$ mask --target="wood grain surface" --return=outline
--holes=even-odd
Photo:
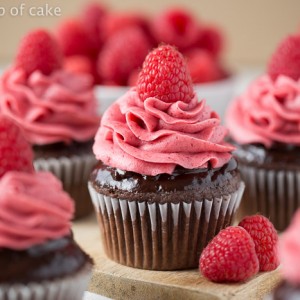
[[[263,299],[280,280],[279,271],[261,273],[246,283],[234,284],[217,284],[209,281],[199,274],[198,270],[176,271],[152,271],[136,269],[120,265],[108,259],[105,255],[102,248],[98,226],[95,217],[90,217],[74,223],[73,228],[75,238],[83,249],[94,259],[95,265],[93,274],[88,291],[116,299],[120,299],[124,300],[129,299],[134,300],[162,299],[166,300],[173,299],[196,299],[211,300],[226,299],[256,300]]]

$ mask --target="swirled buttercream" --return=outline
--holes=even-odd
[[[92,79],[87,74],[81,74],[69,73],[64,70],[58,70],[47,76],[38,71],[34,72],[27,78],[25,71],[21,69],[11,68],[5,72],[2,76],[0,84],[0,111],[14,120],[23,129],[25,136],[30,143],[37,145],[44,145],[59,142],[70,143],[71,141],[84,142],[92,139],[99,125],[99,118],[97,114],[97,108],[96,101],[93,91]]]
[[[34,174],[12,171],[5,174],[0,181],[0,247],[18,250],[26,249],[49,240],[60,238],[70,233],[70,221],[73,215],[74,209],[74,203],[67,193],[63,191],[61,182],[49,172],[39,172]]]
[[[295,80],[287,76],[281,75],[274,81],[267,75],[263,75],[254,81],[243,94],[236,98],[231,104],[228,109],[226,117],[226,124],[229,130],[231,137],[237,142],[241,144],[260,143],[269,148],[275,142],[285,143],[289,144],[300,145],[300,80]]]
[[[220,120],[217,114],[208,107],[203,100],[199,102],[195,95],[189,103],[178,101],[171,103],[166,103],[155,97],[150,97],[143,101],[138,96],[136,88],[132,88],[109,108],[103,116],[100,127],[96,135],[93,149],[97,159],[101,160],[107,165],[125,170],[153,176],[162,173],[171,174],[177,165],[188,169],[199,168],[206,168],[209,164],[214,168],[220,167],[230,160],[233,147],[223,142],[227,130],[220,125]]]

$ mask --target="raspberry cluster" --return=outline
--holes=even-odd
[[[279,264],[277,251],[278,235],[272,223],[265,217],[261,215],[247,216],[236,226],[231,226],[224,229],[215,237],[211,241],[201,254],[199,267],[202,274],[210,280],[217,282],[235,282],[244,281],[252,277],[260,271],[270,271],[276,269]]]

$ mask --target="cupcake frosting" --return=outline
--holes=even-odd
[[[296,212],[290,225],[288,228],[282,235],[279,242],[279,255],[282,267],[281,266],[281,270],[285,279],[290,282],[296,284],[300,285],[300,255],[299,257],[300,249],[300,234],[299,236],[300,228],[300,210],[299,208],[297,212]]]
[[[17,250],[27,249],[35,245],[43,243],[49,240],[60,238],[70,233],[70,221],[73,215],[74,209],[73,202],[69,196],[62,189],[61,183],[51,173],[45,172],[40,172],[33,174],[13,171],[5,174],[0,181],[0,247]]]
[[[21,126],[28,141],[33,144],[40,145],[49,144],[59,142],[69,143],[72,141],[83,142],[92,139],[99,125],[99,118],[97,115],[97,110],[96,99],[93,93],[92,79],[89,75],[70,73],[62,69],[55,71],[50,75],[44,75],[39,71],[35,71],[27,77],[25,71],[19,68],[12,68],[5,72],[1,79],[0,86],[0,111],[11,118]]]
[[[226,131],[224,127],[220,126],[220,120],[217,114],[206,105],[204,100],[199,102],[195,95],[189,103],[178,101],[171,103],[167,103],[155,97],[150,97],[143,101],[139,98],[136,88],[132,88],[109,108],[103,116],[100,127],[96,135],[93,149],[97,159],[112,167],[152,176],[163,173],[171,174],[177,165],[187,169],[202,168],[207,168],[209,163],[214,169],[220,167],[229,161],[233,147],[223,142]]]
[[[300,80],[295,80],[289,77],[282,75],[278,76],[274,82],[269,75],[263,75],[254,81],[243,94],[235,99],[231,104],[227,112],[226,119],[226,124],[230,132],[231,137],[240,144],[261,143],[266,147],[271,147],[274,142],[297,145],[300,145]]]

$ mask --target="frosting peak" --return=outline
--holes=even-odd
[[[226,124],[234,140],[241,144],[260,143],[269,148],[275,142],[285,143],[289,144],[300,145],[300,80],[295,80],[281,74],[274,82],[268,75],[264,75],[255,80],[242,95],[236,98],[231,104],[227,112],[226,119]]]
[[[92,139],[99,125],[99,120],[96,109],[96,99],[93,93],[92,79],[87,74],[81,74],[69,73],[63,70],[58,70],[47,76],[38,71],[34,72],[27,78],[25,71],[21,69],[12,68],[2,75],[0,86],[0,109],[3,114],[7,115],[15,121],[23,129],[26,139],[33,144],[41,145],[59,142],[63,142],[68,143],[72,141],[83,142]]]
[[[74,209],[74,205],[72,200],[67,193],[63,191],[61,183],[55,176],[47,172],[39,172],[34,174],[12,171],[5,174],[0,181],[0,247],[18,250],[26,249],[51,239],[56,239],[64,236],[70,233],[70,221],[73,215]]]
[[[100,127],[96,135],[93,149],[97,159],[108,165],[125,170],[152,176],[163,173],[171,174],[177,165],[188,169],[199,168],[206,168],[210,163],[213,168],[221,167],[230,160],[233,147],[223,142],[226,131],[224,127],[220,126],[220,120],[217,114],[205,105],[205,101],[199,101],[195,95],[189,103],[178,101],[169,104],[154,97],[149,97],[143,101],[139,98],[136,88],[132,88],[109,108],[103,116]]]

